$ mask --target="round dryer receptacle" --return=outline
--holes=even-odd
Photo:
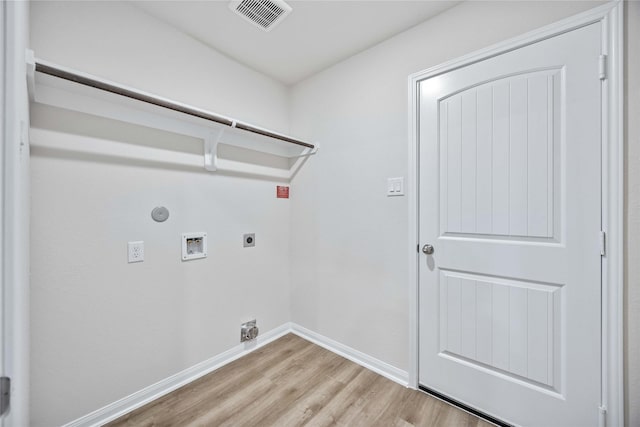
[[[155,207],[152,211],[151,216],[154,221],[159,222],[163,222],[167,220],[169,216],[169,212],[167,208],[162,206],[163,207]]]

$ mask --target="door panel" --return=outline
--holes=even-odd
[[[439,101],[441,140],[442,145],[440,167],[443,171],[441,214],[443,221],[441,232],[445,234],[456,233],[553,238],[554,220],[553,196],[559,189],[559,181],[553,178],[554,150],[554,134],[559,132],[560,117],[553,117],[559,110],[560,70],[547,70],[539,72],[503,78],[471,88]]]
[[[560,373],[560,366],[555,366],[555,361],[559,359],[558,349],[553,343],[560,335],[560,324],[553,315],[560,302],[560,288],[552,285],[494,278],[481,275],[440,270],[440,292],[442,299],[440,317],[441,332],[440,337],[440,352],[454,358],[458,358],[490,370],[556,389],[558,384],[558,378],[554,379],[554,373]]]
[[[601,264],[599,244],[601,217],[601,163],[600,82],[598,72],[602,28],[596,23],[420,82],[420,242],[436,247],[433,255],[424,256],[420,264],[420,384],[513,424],[540,426],[597,426],[600,401],[600,362]]]

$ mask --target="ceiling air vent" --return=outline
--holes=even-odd
[[[282,21],[293,9],[282,0],[234,0],[229,4],[229,8],[238,15],[262,29],[266,31],[270,31]]]

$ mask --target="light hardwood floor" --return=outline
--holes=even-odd
[[[421,392],[406,388],[331,352],[292,334],[289,334],[211,373],[108,424],[109,427],[138,426],[322,426],[381,426],[398,427],[421,426],[468,426],[488,427],[492,425]]]

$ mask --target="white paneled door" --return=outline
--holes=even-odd
[[[601,23],[596,23],[422,81],[419,86],[420,200],[420,244],[433,246],[433,254],[420,254],[419,384],[512,424],[527,426],[584,427],[598,425],[601,388],[601,86],[598,67],[601,50]]]

